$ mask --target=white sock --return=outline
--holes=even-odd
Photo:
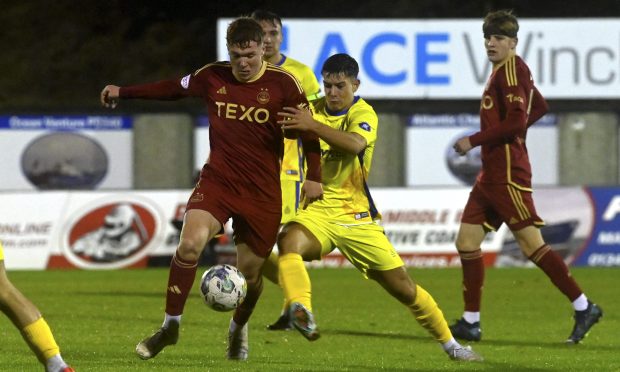
[[[457,348],[461,347],[461,345],[453,338],[450,339],[450,340],[445,343],[442,344],[442,347],[444,351],[449,353],[451,351]]]
[[[165,314],[165,318],[162,326],[163,328],[167,328],[170,322],[173,321],[179,324],[180,324],[182,315],[173,316],[166,313]]]
[[[60,371],[65,368],[68,367],[67,365],[62,358],[60,353],[46,360],[46,371],[49,372],[55,372]]]
[[[472,324],[480,321],[480,312],[470,312],[466,311],[463,313],[463,317],[468,323]]]
[[[577,299],[572,302],[575,311],[583,311],[587,309],[588,303],[587,297],[582,293]]]

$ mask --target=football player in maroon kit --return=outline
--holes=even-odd
[[[155,356],[165,347],[177,343],[181,316],[185,303],[194,282],[199,257],[206,243],[218,233],[228,219],[232,217],[238,267],[247,280],[248,292],[244,302],[236,309],[230,322],[227,353],[229,359],[245,360],[248,355],[248,320],[262,291],[261,267],[275,244],[281,217],[280,164],[283,147],[283,131],[278,122],[277,112],[286,106],[308,108],[308,103],[300,83],[288,72],[263,61],[263,30],[259,23],[247,16],[235,20],[228,26],[226,39],[230,62],[214,62],[182,78],[126,87],[107,85],[100,94],[104,107],[115,107],[120,99],[150,99],[169,100],[187,97],[202,97],[207,107],[210,124],[210,156],[189,199],[179,245],[171,263],[167,288],[165,318],[160,329],[137,344],[136,351],[140,358],[149,359]],[[320,182],[320,147],[318,138],[303,134],[301,138],[308,166],[307,177],[302,189],[307,203],[322,198],[322,186]]]
[[[480,120],[481,130],[473,135],[460,138],[453,146],[457,153],[464,155],[474,147],[481,146],[482,168],[464,209],[456,245],[462,263],[464,310],[463,317],[450,327],[454,337],[476,341],[481,340],[480,307],[484,276],[484,265],[480,246],[487,232],[498,229],[505,222],[514,235],[523,253],[545,273],[556,287],[571,301],[575,311],[575,325],[566,343],[580,343],[591,327],[603,316],[601,308],[588,300],[571,274],[562,258],[545,242],[539,229],[545,224],[536,212],[532,197],[531,168],[525,141],[528,128],[547,112],[548,107],[544,99],[536,88],[528,66],[516,53],[518,21],[511,11],[501,11],[488,13],[483,23],[484,44],[493,69],[485,88],[480,107]]]

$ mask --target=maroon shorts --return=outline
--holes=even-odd
[[[496,184],[476,183],[471,191],[461,219],[463,223],[483,225],[487,230],[498,230],[502,223],[506,223],[511,231],[516,231],[531,225],[542,227],[545,223],[536,213],[531,192],[519,189],[509,184]]]
[[[281,218],[282,209],[280,200],[270,202],[241,197],[225,190],[223,186],[209,180],[201,179],[194,189],[188,201],[186,210],[197,209],[208,211],[223,225],[231,218],[233,222],[232,227],[234,232],[233,237],[236,244],[246,243],[255,254],[261,257],[267,257],[273,249],[278,232]]]

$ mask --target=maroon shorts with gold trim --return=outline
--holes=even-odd
[[[500,227],[502,223],[506,223],[511,231],[516,231],[531,225],[538,227],[544,226],[544,221],[537,215],[532,197],[532,192],[521,190],[516,187],[509,184],[498,184],[476,183],[471,191],[461,219],[463,223],[483,225],[487,229],[492,230],[496,230]]]
[[[223,225],[231,218],[233,222],[232,227],[234,232],[233,237],[236,244],[246,243],[254,253],[261,257],[268,257],[275,243],[280,223],[282,210],[281,203],[276,201],[270,202],[241,197],[225,190],[224,186],[203,178],[195,187],[188,201],[186,210],[197,209],[208,211]]]

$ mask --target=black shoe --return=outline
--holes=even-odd
[[[165,347],[169,345],[173,345],[177,343],[179,335],[179,323],[175,322],[170,322],[167,328],[163,327],[150,336],[142,340],[136,347],[136,352],[141,359],[149,359],[154,357]]]
[[[586,337],[590,329],[594,324],[598,322],[603,315],[602,309],[597,305],[589,301],[588,302],[588,306],[586,310],[580,311],[575,311],[574,317],[575,323],[571,334],[565,343],[573,344],[577,344]]]
[[[480,322],[470,323],[465,320],[466,319],[461,318],[454,324],[449,327],[452,334],[454,338],[470,341],[480,341],[482,332],[480,326]]]
[[[293,327],[287,314],[282,314],[274,323],[267,326],[267,330],[273,330],[271,331],[282,330],[289,330],[293,329]]]

